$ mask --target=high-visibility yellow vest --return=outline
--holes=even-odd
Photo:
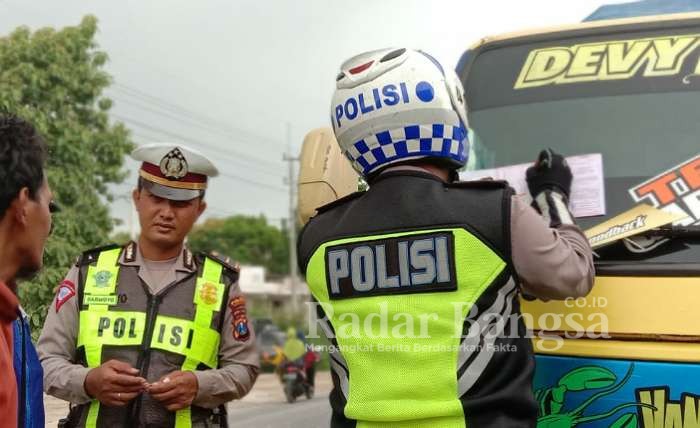
[[[330,396],[333,413],[330,427],[385,428],[409,428],[522,427],[535,425],[537,408],[531,389],[533,368],[532,347],[519,311],[517,278],[511,255],[510,191],[504,182],[446,183],[431,174],[396,170],[374,177],[367,192],[359,192],[320,208],[300,234],[298,254],[310,290],[317,304],[318,327],[330,340],[329,354],[334,386]]]
[[[141,370],[143,376],[154,382],[163,374],[175,370],[190,371],[200,368],[217,368],[220,337],[219,327],[223,316],[224,300],[228,292],[228,286],[222,282],[223,264],[206,257],[199,274],[190,276],[155,296],[150,296],[139,279],[135,268],[117,264],[122,248],[113,248],[99,253],[96,262],[88,266],[82,282],[79,321],[78,349],[83,351],[86,367],[94,368],[112,358],[127,362]],[[87,428],[102,426],[123,424],[131,405],[118,408],[101,406],[98,400],[93,400],[81,418]],[[175,412],[175,428],[188,428],[192,426],[191,407]],[[159,406],[150,401],[151,410]]]

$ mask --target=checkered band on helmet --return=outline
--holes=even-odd
[[[363,176],[367,176],[390,164],[413,159],[428,158],[437,159],[454,168],[459,168],[467,162],[469,147],[466,108],[461,84],[453,71],[444,69],[434,58],[422,52],[403,49],[386,49],[358,55],[345,62],[337,79],[337,87],[333,97],[331,119],[336,137],[341,148],[356,170]]]
[[[430,157],[446,158],[461,166],[466,162],[467,144],[467,130],[460,126],[446,125],[439,123],[430,125],[408,125],[401,128],[383,131],[368,136],[352,144],[347,150],[346,155],[353,164],[353,167],[364,175],[368,175],[379,167],[403,160]]]

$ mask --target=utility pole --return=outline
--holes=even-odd
[[[294,162],[300,161],[298,157],[292,156],[291,151],[291,125],[287,122],[286,126],[287,148],[287,152],[282,159],[288,163],[288,172],[287,183],[289,187],[289,216],[287,224],[289,239],[289,265],[292,308],[294,315],[298,314],[298,310],[299,304],[297,296],[298,292],[298,273],[296,247],[296,205],[295,200],[296,180],[294,172]]]

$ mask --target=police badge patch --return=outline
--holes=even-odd
[[[98,288],[105,288],[109,286],[110,284],[110,280],[112,276],[112,273],[108,271],[98,271],[98,272],[94,274],[95,286]]]
[[[243,342],[248,340],[250,336],[250,330],[248,324],[247,314],[245,304],[245,300],[243,296],[236,296],[229,301],[229,309],[231,310],[232,318],[232,326],[233,338],[237,341]]]
[[[55,304],[55,309],[57,314],[63,304],[71,299],[75,294],[75,288],[74,283],[68,280],[64,280],[59,286],[56,297]]]
[[[207,283],[202,284],[199,294],[201,300],[208,305],[212,305],[216,303],[218,299],[217,292],[217,286],[207,281]]]
[[[160,168],[161,172],[166,178],[171,179],[178,180],[186,176],[188,172],[188,164],[183,154],[178,148],[174,148],[163,157],[160,162]]]

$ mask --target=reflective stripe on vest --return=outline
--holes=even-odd
[[[218,353],[220,338],[220,334],[210,328],[213,316],[213,312],[221,308],[225,286],[220,281],[222,270],[222,265],[207,258],[204,264],[202,276],[198,278],[194,295],[194,302],[196,306],[195,317],[192,324],[195,332],[197,346],[188,353],[182,367],[182,371],[193,371],[201,361],[212,369],[218,365]],[[175,428],[188,428],[192,427],[191,418],[191,407],[176,411]],[[215,336],[206,334],[208,332],[216,332]]]
[[[115,343],[103,343],[102,338],[99,334],[99,326],[95,322],[101,318],[109,316],[108,308],[109,304],[116,304],[116,296],[115,292],[119,267],[117,263],[121,249],[117,248],[99,253],[96,264],[89,266],[83,292],[83,305],[88,304],[87,308],[80,311],[80,320],[78,346],[84,346],[86,362],[89,368],[98,367],[101,363],[102,348],[103,344],[117,344]],[[93,400],[89,408],[86,423],[86,428],[92,428],[96,427],[100,404],[98,400]],[[145,325],[145,314],[143,314],[144,323]]]
[[[109,311],[108,307],[117,304],[118,298],[116,288],[119,270],[118,260],[121,249],[113,249],[100,253],[94,266],[89,266],[84,287],[83,305],[86,308],[80,311],[78,346],[84,346],[87,366],[92,369],[101,365],[103,346],[137,346],[142,344],[147,326],[146,312],[132,311]],[[218,352],[221,333],[211,328],[214,311],[219,311],[222,305],[226,286],[219,281],[224,267],[220,264],[207,258],[204,263],[203,274],[198,278],[193,300],[195,307],[194,321],[160,315],[156,316],[150,347],[185,356],[185,360],[181,370],[186,371],[195,370],[200,363],[214,369],[218,366]],[[93,400],[89,408],[86,423],[87,428],[97,427],[100,404],[98,400]],[[191,411],[189,407],[176,413],[176,428],[191,428]]]
[[[314,298],[321,304],[335,333],[341,357],[333,360],[335,372],[339,375],[341,390],[346,399],[343,415],[357,422],[357,428],[382,426],[403,427],[428,426],[456,428],[465,426],[465,417],[458,393],[457,365],[462,328],[472,306],[487,288],[492,285],[506,267],[506,263],[488,246],[476,236],[461,228],[445,228],[342,239],[324,243],[312,255],[307,266],[306,279]]]

